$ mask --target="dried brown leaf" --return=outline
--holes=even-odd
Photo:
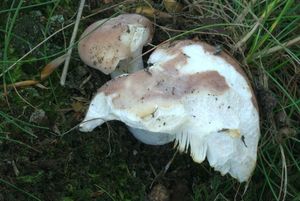
[[[178,13],[182,11],[183,7],[183,5],[175,0],[163,0],[163,3],[166,10],[170,13]]]
[[[5,85],[0,85],[1,88],[5,88],[4,87],[8,88],[15,87],[15,88],[26,87],[38,84],[41,80],[42,81],[52,74],[53,71],[61,65],[64,61],[66,57],[66,55],[63,55],[53,60],[42,69],[40,76],[40,80],[27,80],[14,83],[10,84],[3,86]]]
[[[73,103],[72,102],[72,107],[75,112],[81,112],[85,110],[85,107],[83,103],[78,101],[77,101]]]
[[[48,76],[52,74],[53,71],[57,68],[65,61],[66,55],[63,55],[53,60],[42,69],[40,77],[42,81],[43,80],[48,77]]]
[[[25,80],[27,81],[22,81],[11,84],[6,85],[7,88],[16,87],[16,88],[25,87],[31,86],[36,84],[40,82],[36,80]],[[2,88],[5,86],[1,85],[1,89]]]
[[[165,12],[160,11],[150,7],[146,6],[139,6],[141,7],[137,7],[135,11],[137,13],[143,15],[147,17],[156,18],[154,17],[159,18],[169,18],[173,17],[169,14]]]

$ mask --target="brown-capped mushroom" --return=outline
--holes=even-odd
[[[106,74],[112,74],[112,78],[125,73],[131,73],[143,68],[142,53],[143,46],[150,42],[152,40],[153,32],[153,26],[151,21],[141,15],[135,14],[123,14],[113,18],[101,20],[90,25],[81,36],[78,46],[78,50],[80,57],[84,62],[86,64],[101,71]]]

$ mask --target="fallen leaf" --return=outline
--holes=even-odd
[[[166,9],[169,13],[177,13],[182,11],[183,7],[183,5],[175,0],[163,0],[163,3]]]
[[[26,87],[38,84],[39,82],[44,80],[49,76],[51,75],[53,71],[59,67],[65,60],[66,56],[66,54],[65,54],[53,60],[44,67],[41,72],[40,76],[40,80],[28,80],[17,82],[12,84],[4,85],[0,85],[1,88],[9,88],[13,87],[17,88],[22,87]]]
[[[6,85],[5,87],[8,87],[6,88],[17,87],[15,88],[24,87],[31,86],[36,84],[40,82],[36,80],[25,80],[27,81],[22,81],[11,84]],[[1,85],[1,88],[3,88],[4,86],[5,85]]]
[[[51,75],[53,71],[57,68],[65,61],[66,55],[67,54],[63,55],[53,60],[43,68],[41,72],[40,79],[43,80],[46,78],[50,75]]]
[[[77,101],[73,103],[72,102],[72,107],[75,112],[79,112],[84,111],[85,107],[83,103],[78,101]]]
[[[151,7],[145,6],[139,6],[141,7],[137,7],[135,11],[136,13],[144,15],[144,16],[154,18],[154,17],[161,18],[169,18],[173,17],[169,14],[168,13],[157,10]]]

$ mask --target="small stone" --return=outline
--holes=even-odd
[[[151,191],[149,195],[148,196],[149,201],[169,201],[170,199],[170,195],[168,190],[165,186],[161,184],[158,184],[154,186]]]
[[[40,123],[44,120],[45,116],[45,111],[41,109],[37,109],[39,110],[35,110],[31,115],[29,121],[33,123]]]
[[[50,20],[52,22],[64,23],[65,20],[63,15],[55,15],[51,17]]]
[[[137,150],[133,150],[133,154],[135,157],[138,153],[138,151]]]

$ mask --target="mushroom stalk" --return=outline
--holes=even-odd
[[[129,73],[131,73],[135,72],[144,68],[143,60],[142,56],[142,52],[143,48],[141,48],[137,49],[132,55],[132,59],[133,58],[129,63],[130,68],[128,70]]]
[[[144,68],[144,66],[142,57],[142,53],[143,47],[139,48],[135,51],[133,52],[131,57],[127,59],[120,61],[116,69],[110,74],[112,78],[114,78],[123,74],[130,74],[135,72]]]
[[[158,132],[151,132],[146,130],[130,127],[128,126],[129,131],[133,134],[134,137],[145,144],[152,145],[163,145],[171,142],[175,140],[175,136],[170,135],[170,134]]]

